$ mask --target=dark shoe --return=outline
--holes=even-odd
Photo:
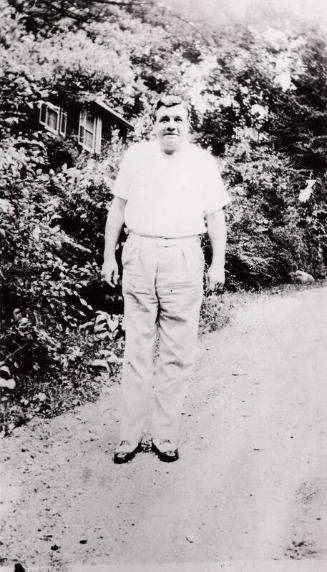
[[[178,450],[174,444],[169,440],[156,440],[152,442],[152,449],[157,455],[160,460],[164,462],[173,462],[178,460],[179,458]]]
[[[139,442],[135,448],[129,441],[124,440],[119,443],[114,453],[113,460],[115,464],[121,464],[126,463],[134,458],[137,452],[141,451],[141,445]]]

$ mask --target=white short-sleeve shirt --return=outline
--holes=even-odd
[[[123,158],[117,178],[114,185],[113,194],[127,201],[125,211],[125,223],[129,230],[142,235],[170,237],[179,237],[205,233],[204,217],[229,203],[230,199],[223,183],[216,161],[210,153],[195,145],[187,143],[179,150],[171,155],[167,155],[161,151],[158,140],[134,144],[128,149]]]

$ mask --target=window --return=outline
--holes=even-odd
[[[67,121],[67,114],[64,110],[59,107],[47,102],[41,102],[40,106],[39,121],[45,128],[54,133],[64,136],[66,135]]]
[[[80,114],[78,141],[82,147],[86,150],[99,154],[101,150],[101,141],[102,121],[100,117],[95,116],[88,111],[82,110]]]

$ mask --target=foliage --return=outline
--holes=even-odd
[[[126,9],[131,9],[134,5],[138,6],[140,4],[139,0],[54,0],[40,0],[36,2],[33,0],[9,0],[9,4],[14,7],[27,29],[35,33],[40,32],[45,33],[57,26],[64,25],[68,25],[72,27],[77,24],[80,25],[91,22],[94,20],[102,20],[107,18],[113,8],[118,7]]]
[[[2,197],[0,207],[2,211],[1,232],[2,285],[1,323],[6,326],[0,340],[1,355],[10,374],[16,381],[15,398],[22,398],[24,404],[35,411],[36,405],[32,398],[34,388],[48,396],[42,403],[42,410],[50,412],[62,408],[62,400],[57,400],[57,405],[49,404],[49,394],[57,394],[52,387],[54,378],[64,384],[60,390],[65,394],[69,388],[74,395],[74,382],[81,395],[88,393],[83,385],[91,375],[86,356],[95,357],[99,351],[105,351],[95,329],[93,333],[84,325],[92,323],[93,308],[85,298],[90,284],[99,276],[100,253],[103,248],[103,230],[108,199],[108,176],[115,163],[113,149],[110,161],[103,159],[101,172],[93,160],[85,161],[83,167],[74,167],[57,173],[53,171],[45,172],[47,165],[45,146],[36,132],[30,142],[20,137],[5,141],[1,151],[2,178],[1,183]],[[102,300],[103,306],[113,312],[113,305],[119,294],[106,293]],[[67,404],[81,402],[76,396],[65,400]],[[117,145],[116,155],[121,154],[120,145]],[[111,337],[106,334],[106,347]],[[64,373],[69,370],[69,381]],[[113,342],[117,351],[117,343]]]
[[[290,272],[297,268],[304,268],[318,278],[326,276],[326,203],[325,190],[326,124],[326,44],[324,39],[307,31],[305,36],[298,30],[279,31],[267,27],[264,36],[261,30],[245,30],[238,41],[232,38],[222,43],[216,66],[212,68],[205,92],[206,109],[199,127],[201,143],[222,156],[225,176],[233,189],[234,203],[228,214],[230,227],[227,260],[230,287],[236,288],[241,285],[254,288],[287,280]],[[310,180],[313,184],[306,200],[301,202],[301,197]]]

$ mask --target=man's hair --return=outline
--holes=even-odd
[[[153,108],[153,116],[154,120],[158,111],[161,107],[172,107],[178,105],[183,105],[186,109],[189,116],[189,111],[188,106],[186,102],[181,96],[177,95],[162,95],[157,101]]]

